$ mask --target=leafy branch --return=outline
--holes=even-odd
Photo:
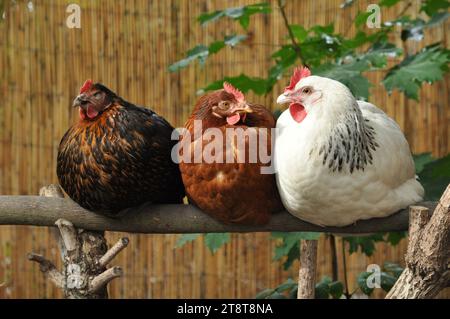
[[[303,57],[301,49],[295,37],[290,24],[289,24],[285,9],[285,4],[286,6],[285,0],[277,0],[278,4],[278,7],[282,16],[284,24],[289,34],[294,50],[300,59],[300,63],[304,63],[304,57]],[[309,66],[305,64],[305,66],[307,66],[308,67]]]
[[[421,10],[429,16],[428,20],[410,18],[404,15],[411,5],[408,1],[395,20],[385,22],[380,30],[369,33],[364,32],[362,28],[371,12],[359,11],[353,20],[358,32],[352,37],[334,32],[333,25],[324,26],[316,25],[307,30],[302,26],[289,23],[285,10],[286,4],[284,0],[276,0],[290,43],[282,45],[271,57],[275,63],[269,70],[266,77],[250,77],[244,74],[223,78],[206,85],[201,91],[216,90],[224,80],[229,81],[242,90],[254,92],[259,95],[267,94],[292,66],[298,63],[310,66],[315,74],[326,76],[345,83],[356,97],[368,99],[371,84],[365,76],[364,71],[384,70],[387,65],[387,58],[396,59],[401,58],[402,50],[387,41],[389,35],[393,34],[395,25],[402,28],[401,39],[419,41],[423,38],[423,30],[440,24],[448,18],[448,1],[440,0],[435,1],[427,0],[422,3]],[[389,69],[383,82],[388,93],[397,90],[404,92],[408,98],[417,99],[419,88],[423,82],[432,83],[442,79],[443,74],[448,71],[447,66],[450,60],[447,50],[437,45],[425,48],[412,59],[406,57]],[[200,15],[198,20],[202,26],[225,17],[238,21],[247,31],[251,16],[258,13],[267,14],[272,13],[269,3],[260,3],[253,5],[230,8]],[[216,53],[225,46],[223,40],[216,51],[203,45],[190,49],[185,58],[169,66],[170,71],[177,71],[191,62],[198,59],[203,66],[207,57]],[[398,3],[398,0],[382,1],[378,4],[382,7],[390,7]],[[410,77],[410,71],[418,71],[422,76]],[[240,36],[239,40],[229,47],[233,47],[242,41],[245,36]],[[368,51],[361,53],[364,46],[371,43]],[[349,1],[344,7],[349,7],[353,3]],[[429,74],[440,69],[434,76]]]

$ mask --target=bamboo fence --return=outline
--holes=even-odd
[[[77,117],[76,111],[71,109],[71,101],[85,79],[90,78],[103,83],[131,102],[151,107],[178,127],[184,123],[198,97],[195,93],[211,81],[245,72],[251,76],[265,76],[271,64],[270,53],[286,41],[286,31],[274,1],[272,14],[252,16],[249,31],[249,39],[234,49],[228,48],[209,58],[204,68],[196,64],[176,73],[168,73],[167,66],[184,56],[184,52],[199,43],[207,44],[228,34],[245,32],[237,23],[226,19],[200,27],[195,18],[201,13],[258,1],[189,1],[185,0],[157,1],[76,1],[72,0],[18,1],[13,5],[7,0],[0,1],[7,4],[6,16],[0,23],[0,194],[36,194],[41,186],[56,182],[55,161],[60,138]],[[175,250],[177,235],[130,235],[130,245],[115,261],[125,269],[125,276],[111,284],[110,293],[112,298],[219,298],[252,298],[262,289],[275,286],[290,277],[296,279],[298,263],[285,272],[280,262],[272,261],[275,243],[267,233],[233,235],[231,242],[213,255],[204,247],[201,239]],[[447,81],[424,86],[420,94],[420,102],[408,101],[398,91],[389,96],[380,84],[384,74],[376,71],[370,75],[373,84],[370,100],[382,108],[397,121],[405,132],[414,153],[431,152],[437,157],[447,154],[450,148],[449,127],[450,113]],[[27,262],[26,253],[32,251],[41,253],[58,261],[59,255],[51,229],[34,227],[0,227],[0,298],[60,298],[59,292],[44,280],[35,263]],[[290,22],[306,26],[334,23],[336,30],[353,34],[352,20],[358,8],[365,9],[369,1],[360,1],[351,8],[340,9],[341,0],[287,1],[287,12]],[[384,260],[403,263],[407,240],[403,240],[396,248],[381,243],[372,257],[359,254],[347,255],[348,273],[351,289],[356,287],[356,276],[370,264],[382,264]],[[448,46],[448,24],[426,31],[425,41],[408,43],[407,51],[412,52],[425,45],[440,41]],[[322,239],[319,243],[318,276],[332,274],[329,242]],[[66,7],[71,3],[79,3],[81,8],[81,29],[68,29]],[[249,100],[274,108],[277,94],[283,89],[281,83],[267,96],[247,95]],[[402,11],[404,4],[382,10],[382,21],[391,19]],[[413,1],[407,13],[418,12],[419,1]],[[108,233],[107,237],[112,244],[123,234]],[[341,240],[338,240],[338,261],[342,265]],[[343,280],[343,272],[340,266],[339,279]],[[384,296],[378,290],[376,296]],[[440,296],[449,297],[445,292]]]

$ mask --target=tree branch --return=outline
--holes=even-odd
[[[88,294],[93,294],[98,292],[106,287],[106,285],[114,279],[119,277],[123,275],[123,271],[120,267],[116,266],[106,270],[102,273],[95,277],[91,282]]]
[[[72,223],[67,220],[61,218],[56,220],[55,224],[59,229],[65,253],[68,256],[63,256],[68,258],[73,259],[78,258],[80,247],[78,240],[77,231],[74,227]]]
[[[314,299],[315,297],[316,270],[317,266],[317,256],[318,240],[301,240],[300,245],[300,263],[298,285],[297,299]]]
[[[105,253],[105,255],[100,258],[99,262],[99,266],[102,267],[106,267],[124,248],[126,248],[129,242],[129,239],[125,237],[121,238],[119,241]]]
[[[56,287],[60,288],[64,288],[64,281],[65,283],[64,277],[56,268],[54,264],[41,255],[33,253],[29,253],[27,256],[28,260],[33,261],[38,263],[40,267],[40,271],[44,274],[44,276],[50,280]]]
[[[285,4],[283,0],[278,0],[278,6],[284,22],[284,24],[287,30],[292,43],[294,49],[298,56],[300,60],[300,63],[307,67],[309,66],[303,61],[305,60],[302,53],[301,49],[289,24],[285,10]]]
[[[113,279],[123,274],[121,267],[114,267],[108,270],[105,267],[117,254],[127,246],[128,242],[128,238],[123,238],[110,249],[107,252],[107,244],[103,231],[88,231],[81,229],[77,229],[70,221],[63,218],[54,216],[54,224],[59,228],[54,228],[55,233],[59,230],[57,237],[63,263],[63,271],[59,272],[51,261],[40,255],[33,253],[28,254],[28,259],[39,263],[41,272],[58,287],[62,289],[66,298],[84,299],[87,298],[91,299],[108,298],[107,288],[107,284]],[[45,198],[65,202],[62,189],[57,185],[48,185],[40,189],[40,198]],[[52,214],[53,206],[49,206],[43,205],[39,216],[43,216],[43,212],[47,209],[47,214]],[[35,210],[36,206],[29,204],[26,208],[31,213]],[[21,197],[17,196],[17,202],[21,202]],[[0,205],[5,197],[0,197]],[[70,199],[69,203],[75,204]]]
[[[403,231],[408,229],[408,208],[385,218],[378,218],[369,220],[359,221],[352,225],[344,227],[322,227],[305,222],[285,212],[274,214],[269,223],[261,226],[229,225],[222,224],[201,211],[192,205],[155,205],[145,204],[139,207],[130,209],[122,213],[123,217],[113,219],[96,214],[84,209],[69,199],[41,197],[37,196],[0,196],[0,225],[19,225],[54,226],[56,221],[61,218],[71,221],[75,228],[98,231],[112,231],[138,233],[181,233],[242,232],[299,231],[304,231],[338,233],[344,233],[348,234],[395,231]],[[417,205],[428,207],[431,211],[436,207],[436,202],[423,202]]]
[[[448,267],[448,263],[450,256],[450,184],[447,188],[431,216],[427,208],[415,206],[411,206],[410,211],[409,242],[406,257],[406,268],[385,298],[391,299],[432,298],[438,294],[440,290],[446,287],[450,277],[450,270]]]

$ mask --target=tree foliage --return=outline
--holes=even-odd
[[[293,65],[302,64],[310,66],[314,74],[330,77],[346,84],[357,98],[368,99],[370,84],[366,72],[381,70],[387,71],[383,83],[387,91],[400,90],[409,98],[417,99],[420,86],[425,82],[430,83],[440,80],[447,71],[450,58],[449,51],[438,44],[426,47],[416,54],[409,56],[402,54],[402,49],[388,41],[389,36],[395,35],[396,28],[401,28],[401,37],[403,41],[409,40],[422,41],[424,29],[434,27],[445,21],[450,14],[446,11],[449,1],[423,1],[421,10],[429,16],[426,20],[420,18],[412,19],[405,14],[391,21],[385,21],[380,29],[366,31],[365,24],[370,12],[360,11],[353,20],[358,32],[352,37],[335,32],[333,24],[313,26],[307,29],[301,25],[293,24],[289,25],[293,40],[286,36],[286,42],[270,56],[273,62],[265,77],[251,77],[245,74],[229,75],[205,85],[204,91],[217,89],[224,81],[228,81],[244,91],[252,91],[259,95],[264,95],[271,91],[274,85],[291,72]],[[249,29],[250,17],[255,14],[270,14],[273,10],[267,2],[251,5],[225,9],[200,15],[197,20],[203,26],[226,17],[238,21],[245,30]],[[233,48],[241,43],[247,37],[244,35],[229,35],[223,40],[217,41],[208,46],[198,45],[187,52],[186,57],[170,65],[169,70],[174,72],[198,59],[203,65],[209,55],[216,54],[227,46]],[[380,7],[390,7],[401,1],[384,1],[379,2]],[[347,0],[343,10],[354,3]],[[388,59],[395,62],[393,66],[387,67]],[[227,43],[227,39],[234,39]]]

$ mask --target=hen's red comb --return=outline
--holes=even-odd
[[[224,90],[228,93],[233,95],[238,102],[242,102],[245,100],[244,95],[241,91],[236,88],[229,83],[228,82],[224,82],[223,85]]]
[[[294,74],[292,76],[290,80],[290,84],[285,89],[285,91],[289,90],[293,90],[295,86],[302,78],[310,76],[311,74],[310,70],[306,67],[298,67],[294,70]]]
[[[87,79],[89,80],[86,80],[82,87],[81,86],[79,94],[81,94],[85,92],[90,89],[90,88],[93,84],[93,81],[91,79]]]

